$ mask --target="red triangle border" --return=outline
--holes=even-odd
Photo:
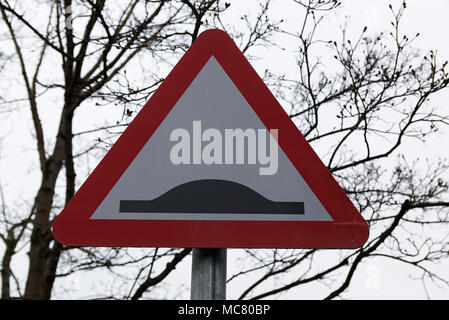
[[[218,30],[209,30],[202,33],[189,49],[92,173],[54,222],[53,231],[56,239],[63,244],[71,246],[158,247],[261,248],[357,248],[365,243],[369,234],[367,223],[338,184],[276,99],[232,40],[225,32]],[[279,145],[306,182],[335,221],[194,221],[154,220],[99,220],[89,219],[191,83],[212,55],[216,59],[268,129],[275,128],[279,129]]]

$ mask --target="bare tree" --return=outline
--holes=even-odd
[[[126,68],[135,61],[144,56],[156,66],[160,64],[171,65],[170,59],[179,57],[196,38],[201,27],[206,28],[217,21],[221,13],[229,7],[228,3],[221,4],[218,0],[190,1],[146,1],[132,0],[119,4],[103,0],[73,1],[67,0],[36,3],[34,8],[20,1],[0,1],[0,8],[7,45],[12,48],[26,98],[20,99],[4,99],[3,107],[20,101],[29,108],[33,123],[37,154],[41,176],[41,182],[28,215],[16,221],[10,217],[15,214],[3,210],[4,228],[2,238],[6,245],[2,270],[3,298],[11,298],[9,282],[13,274],[9,265],[19,243],[29,243],[29,269],[24,292],[17,287],[16,296],[28,299],[50,299],[55,278],[70,275],[77,271],[101,268],[108,269],[150,261],[138,274],[142,274],[149,268],[145,281],[136,280],[129,297],[140,298],[146,289],[161,282],[190,251],[189,249],[143,250],[140,256],[128,254],[127,250],[84,248],[66,248],[54,240],[50,229],[55,215],[75,194],[77,170],[76,161],[82,156],[106,150],[135,113],[132,106],[141,106],[163,79],[158,73],[145,74],[147,86],[138,88],[133,85],[131,77],[126,74]],[[73,132],[75,113],[82,107],[94,103],[101,106],[113,102],[123,108],[123,116],[117,123],[81,132]],[[48,139],[42,123],[41,104],[53,97],[60,100],[60,107],[53,112],[60,112],[59,129],[54,139]],[[74,146],[74,140],[90,134],[98,134],[98,138],[86,148]],[[160,263],[164,258],[172,259],[157,276],[153,276],[155,263]],[[253,38],[248,48],[273,30],[265,29],[256,42]],[[58,189],[57,181],[64,181],[64,191]],[[55,60],[60,64],[60,69],[54,64]]]
[[[63,249],[62,245],[54,241],[51,231],[53,201],[55,196],[56,183],[63,164],[65,169],[65,203],[69,201],[75,193],[75,169],[73,149],[73,121],[75,112],[81,104],[103,88],[137,55],[143,50],[162,51],[170,50],[168,41],[177,36],[182,45],[182,33],[173,28],[178,24],[189,24],[192,20],[184,11],[182,5],[167,1],[129,1],[124,8],[116,12],[115,8],[108,7],[104,0],[81,2],[63,1],[51,1],[47,6],[47,27],[42,31],[38,26],[39,22],[28,19],[20,3],[1,2],[0,11],[16,53],[34,125],[38,157],[42,176],[41,184],[33,206],[29,255],[30,263],[24,297],[30,299],[46,299],[50,298],[60,256]],[[59,90],[58,94],[62,95],[59,128],[52,151],[45,141],[39,110],[39,92],[48,89],[54,91]],[[28,63],[27,50],[16,31],[15,25],[21,25],[39,41],[33,47],[41,48],[35,63]],[[62,66],[59,74],[48,83],[49,79],[41,80],[41,71],[45,63],[52,63],[58,56]],[[83,26],[79,29],[74,29],[77,18]],[[208,9],[218,3],[211,1]],[[72,14],[79,10],[78,17]],[[7,232],[11,233],[14,228],[10,228]]]
[[[282,22],[270,18],[270,0],[261,3],[256,14],[241,16],[246,29],[236,28],[226,23],[223,14],[230,5],[216,0],[145,1],[133,0],[118,3],[104,0],[35,2],[35,7],[25,7],[24,2],[0,0],[4,45],[2,49],[14,65],[12,73],[21,78],[24,97],[18,99],[7,93],[1,94],[0,107],[6,109],[12,105],[20,105],[30,111],[41,180],[33,201],[17,209],[6,205],[6,192],[2,192],[2,208],[0,235],[3,242],[2,267],[2,298],[50,299],[52,295],[55,280],[95,270],[105,270],[117,283],[107,291],[92,293],[95,298],[140,299],[152,294],[190,253],[190,248],[66,248],[53,239],[51,228],[54,217],[73,196],[78,185],[89,172],[88,159],[102,157],[143,104],[163,80],[163,75],[205,28],[218,27],[229,32],[247,57],[255,45],[276,46],[276,35],[287,33],[281,29]],[[317,32],[324,18],[340,6],[338,1],[294,0],[304,13],[298,33],[288,35],[299,45],[297,77],[292,79],[267,73],[265,79],[283,104],[290,107],[290,115],[311,144],[324,143],[330,146],[328,153],[320,156],[370,224],[371,238],[361,249],[341,252],[341,257],[324,269],[316,267],[316,261],[326,250],[247,250],[245,267],[228,279],[234,282],[249,274],[259,277],[240,294],[241,299],[258,299],[272,296],[314,281],[331,282],[327,298],[336,298],[348,287],[355,272],[362,262],[372,257],[383,257],[412,265],[421,270],[424,278],[447,283],[448,279],[434,272],[430,263],[448,258],[448,239],[416,237],[415,226],[448,225],[447,183],[441,178],[448,165],[444,161],[427,163],[428,171],[420,174],[422,167],[399,158],[395,167],[384,169],[406,139],[425,139],[448,123],[448,118],[432,109],[429,98],[449,85],[445,65],[439,65],[434,51],[424,57],[411,48],[414,38],[400,33],[400,21],[406,6],[404,2],[398,10],[393,10],[393,31],[370,37],[364,29],[358,40],[348,39],[343,28],[341,41],[326,41],[318,38]],[[122,115],[116,122],[76,132],[76,113],[93,106],[100,108],[113,104],[120,108]],[[13,256],[22,250],[29,250],[29,270],[24,290],[11,267]],[[43,105],[50,99],[59,102],[52,111],[58,115],[58,130],[54,137],[44,125]],[[282,276],[285,281],[269,290],[264,290],[264,284]],[[331,126],[324,118],[326,113],[335,114]],[[136,63],[141,74],[130,73]],[[142,58],[151,69],[138,64]],[[324,61],[324,51],[332,58]]]
[[[428,98],[449,86],[449,78],[445,68],[447,64],[439,65],[434,50],[423,56],[410,46],[419,35],[411,37],[400,32],[400,22],[407,5],[404,1],[396,11],[390,4],[393,20],[392,31],[369,36],[365,27],[357,39],[347,39],[347,25],[342,28],[342,42],[317,39],[317,32],[326,17],[341,4],[336,1],[296,1],[305,11],[302,25],[297,34],[291,34],[299,46],[297,78],[290,79],[267,75],[281,100],[290,107],[290,116],[298,125],[306,139],[313,145],[319,143],[329,146],[328,153],[321,156],[327,166],[367,220],[370,227],[370,239],[362,248],[352,251],[343,251],[339,259],[326,267],[316,268],[315,260],[327,250],[300,250],[248,251],[248,256],[254,263],[232,276],[228,281],[235,281],[255,270],[261,275],[242,292],[239,298],[259,299],[273,296],[318,280],[330,287],[326,299],[336,298],[348,288],[356,270],[362,262],[374,257],[382,257],[414,266],[422,272],[422,281],[430,280],[438,284],[449,285],[448,276],[434,272],[435,263],[447,259],[449,245],[446,231],[433,236],[429,233],[424,238],[416,230],[416,225],[425,230],[434,225],[448,226],[449,219],[448,183],[442,179],[449,164],[444,160],[428,161],[423,168],[415,162],[410,163],[401,155],[394,166],[394,154],[398,155],[403,141],[407,139],[423,140],[448,124],[449,116],[438,113],[431,105]],[[269,290],[259,288],[283,275],[282,283]],[[326,113],[334,115],[331,125],[322,122]],[[332,57],[326,60],[324,52]],[[327,70],[337,70],[334,74]]]

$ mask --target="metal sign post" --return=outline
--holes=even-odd
[[[193,248],[192,266],[191,289],[191,300],[226,300],[226,269],[227,255],[226,248],[213,249],[211,248]]]

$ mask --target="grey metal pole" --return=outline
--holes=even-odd
[[[226,300],[226,269],[227,255],[226,248],[213,249],[211,248],[193,248],[192,266],[191,289],[191,300]]]

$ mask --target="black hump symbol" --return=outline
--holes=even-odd
[[[277,202],[269,200],[250,188],[238,183],[222,180],[209,179],[207,180],[198,180],[185,183],[175,187],[158,197],[152,200],[120,200],[120,212],[127,213],[219,213],[242,214],[304,214],[304,202]]]

